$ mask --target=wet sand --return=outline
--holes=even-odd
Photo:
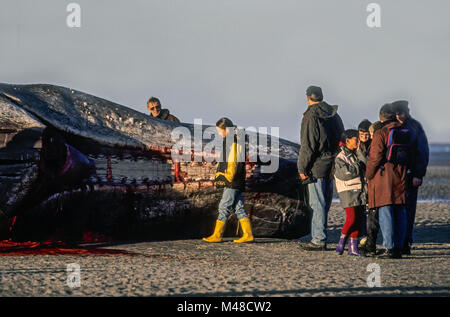
[[[200,240],[189,240],[131,243],[100,246],[103,248],[128,251],[131,255],[122,253],[107,255],[44,255],[0,256],[0,296],[342,296],[355,295],[450,296],[450,276],[448,272],[450,264],[450,203],[418,203],[415,236],[415,244],[411,255],[399,260],[390,260],[374,258],[354,258],[346,255],[338,256],[334,250],[344,219],[344,212],[337,203],[333,203],[329,218],[330,239],[329,250],[321,252],[307,252],[300,249],[298,240],[287,240],[258,238],[254,244],[238,245],[227,239],[221,244],[209,244]],[[67,266],[70,262],[80,264],[80,287],[71,288],[67,286]],[[368,287],[367,280],[368,275],[367,266],[373,262],[380,266],[381,287]]]

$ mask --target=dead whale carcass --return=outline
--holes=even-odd
[[[214,187],[215,162],[173,162],[171,153],[174,142],[170,135],[173,129],[181,126],[193,132],[195,128],[192,124],[180,124],[156,119],[121,105],[71,89],[50,85],[18,85],[0,84],[0,215],[4,238],[11,224],[7,220],[17,216],[11,233],[15,239],[40,239],[56,233],[63,234],[65,238],[77,239],[85,231],[95,231],[120,239],[154,239],[197,238],[210,233],[217,215],[217,208],[222,192]],[[308,229],[304,205],[301,200],[297,177],[296,159],[299,146],[293,143],[279,138],[279,168],[272,173],[260,173],[264,164],[259,161],[246,163],[247,177],[244,198],[252,223],[255,236],[296,238],[306,234]],[[235,234],[236,222],[230,219],[226,234]]]

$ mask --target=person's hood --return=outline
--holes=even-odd
[[[394,127],[399,127],[403,125],[399,122],[395,120],[389,120],[384,122],[383,123],[383,128],[388,127],[386,128],[390,129]]]
[[[323,101],[311,106],[310,107],[311,115],[316,116],[322,118],[330,118],[336,115],[337,114],[338,106],[336,105],[330,105]]]

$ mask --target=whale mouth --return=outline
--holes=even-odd
[[[2,126],[0,129],[0,210],[7,213],[17,200],[19,201],[37,178],[38,174],[38,169],[39,155],[41,146],[40,137],[42,133],[42,128],[34,127],[21,130]]]
[[[32,128],[23,130],[19,130],[8,128],[4,128],[0,127],[0,166],[5,165],[11,165],[37,161],[39,158],[39,151],[41,148],[40,136],[42,132],[42,129],[36,128]],[[0,176],[2,172],[0,168]]]
[[[37,177],[38,165],[41,147],[41,136],[45,126],[42,122],[19,105],[20,99],[4,92],[2,87],[0,94],[0,202],[0,208],[4,213],[8,213],[14,204],[22,198],[24,194]]]

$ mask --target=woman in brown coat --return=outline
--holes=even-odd
[[[406,230],[405,190],[407,167],[406,165],[392,163],[387,160],[387,152],[389,149],[389,141],[390,133],[393,129],[402,127],[400,123],[390,119],[381,129],[375,132],[371,145],[368,162],[366,168],[366,177],[368,181],[368,208],[378,208],[380,226],[383,236],[383,244],[387,251],[386,256],[392,258],[401,258],[401,252],[400,250],[403,246]]]

